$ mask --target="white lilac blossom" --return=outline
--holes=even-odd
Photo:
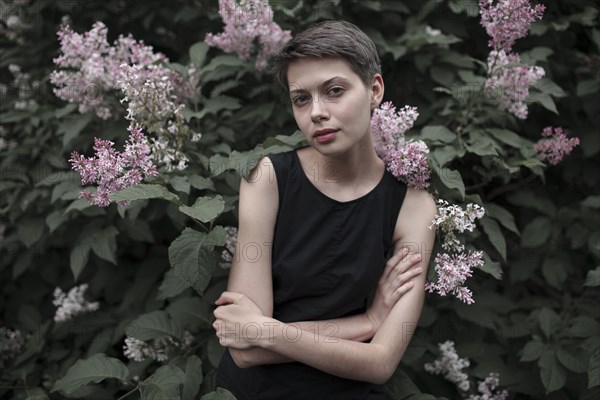
[[[123,346],[124,354],[129,359],[140,362],[149,359],[161,362],[165,362],[169,360],[172,355],[180,349],[188,347],[193,343],[194,339],[193,335],[189,331],[185,330],[184,331],[183,341],[176,340],[169,336],[153,339],[152,341],[148,342],[131,337],[125,338],[125,345]]]
[[[125,96],[120,100],[128,104],[126,118],[142,126],[147,132],[155,134],[157,138],[152,138],[150,146],[152,157],[160,163],[165,165],[168,171],[175,169],[182,170],[187,167],[188,158],[182,151],[184,140],[196,141],[200,140],[202,134],[192,131],[186,122],[182,113],[185,106],[179,101],[179,97],[176,93],[176,88],[173,84],[174,78],[173,72],[159,66],[146,66],[121,64],[121,77],[116,81]],[[189,72],[193,75],[194,71]]]
[[[506,400],[509,393],[505,390],[500,391],[496,391],[499,384],[499,373],[490,373],[488,377],[484,381],[480,381],[478,385],[478,395],[470,395],[466,400]]]
[[[84,299],[84,294],[88,287],[88,284],[82,284],[72,288],[68,293],[64,293],[59,287],[55,288],[53,295],[54,297],[53,304],[58,307],[55,314],[54,319],[55,322],[62,322],[67,321],[78,315],[96,310],[100,307],[98,302],[89,302]]]
[[[18,354],[19,354],[25,342],[25,338],[23,334],[18,330],[12,330],[5,327],[0,327],[0,368],[5,368],[8,362],[12,359]]]
[[[31,81],[31,75],[28,73],[22,72],[21,67],[15,64],[11,64],[8,67],[9,71],[13,75],[14,79],[11,86],[15,88],[17,92],[17,98],[13,105],[16,110],[26,110],[33,111],[38,105],[35,99],[35,94],[39,89],[40,85],[40,81],[36,80]]]
[[[238,229],[234,227],[226,227],[224,228],[226,235],[226,239],[225,248],[222,252],[221,258],[226,262],[232,262],[235,251],[237,240]]]
[[[464,210],[459,205],[451,205],[446,201],[442,199],[438,199],[437,212],[429,228],[430,229],[435,226],[436,230],[441,231],[444,235],[444,241],[441,247],[446,250],[463,251],[464,247],[457,238],[455,232],[462,233],[466,231],[472,231],[475,227],[475,220],[480,219],[484,216],[485,210],[479,205],[472,203],[467,204]]]
[[[255,66],[259,71],[267,67],[267,61],[270,56],[278,53],[291,38],[290,31],[284,31],[273,20],[273,11],[267,0],[242,0],[238,3],[234,0],[219,0],[219,12],[225,24],[223,33],[215,34],[210,33],[206,34],[205,41],[208,45],[217,47],[228,53],[235,52],[243,60],[248,60],[255,51],[256,42],[259,46]]]
[[[459,357],[456,352],[453,341],[446,341],[446,342],[438,344],[439,350],[441,353],[439,358],[432,363],[427,363],[424,365],[424,369],[431,374],[442,375],[449,381],[456,384],[459,389],[463,391],[469,390],[470,386],[467,374],[461,371],[465,368],[469,367],[470,363],[468,359]]]

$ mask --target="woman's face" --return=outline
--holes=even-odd
[[[288,68],[289,93],[296,122],[309,144],[322,154],[327,155],[341,154],[365,139],[370,133],[370,114],[372,109],[378,106],[383,95],[383,83],[379,74],[374,78],[372,87],[367,88],[345,60],[338,58],[316,58],[308,57],[293,61]],[[314,134],[326,134],[319,139]]]

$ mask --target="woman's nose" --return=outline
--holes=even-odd
[[[311,109],[311,119],[315,122],[328,118],[328,114],[326,105],[323,100],[316,96],[315,96],[312,102]]]

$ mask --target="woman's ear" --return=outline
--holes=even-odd
[[[373,78],[371,86],[371,110],[373,110],[379,106],[383,98],[384,92],[384,84],[382,76],[380,74],[376,74]]]

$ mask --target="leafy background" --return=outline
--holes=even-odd
[[[201,44],[205,34],[222,30],[217,1],[62,1],[1,2],[3,16],[16,13],[28,26],[15,38],[1,37],[0,81],[6,85],[0,108],[2,130],[0,219],[2,227],[0,326],[27,333],[23,346],[13,355],[3,343],[0,397],[10,399],[81,398],[124,398],[227,399],[233,396],[214,389],[214,371],[222,352],[212,330],[211,302],[225,289],[228,264],[220,256],[226,241],[225,227],[235,226],[238,183],[264,154],[288,150],[302,144],[288,102],[269,76],[255,69],[253,64]],[[437,343],[453,339],[459,354],[472,360],[468,373],[475,382],[496,371],[510,398],[593,399],[600,393],[600,327],[598,310],[600,243],[598,154],[600,149],[598,99],[600,80],[600,37],[597,2],[589,1],[547,2],[545,15],[515,47],[525,62],[542,66],[547,72],[530,97],[528,120],[520,121],[475,96],[485,75],[482,65],[489,51],[475,1],[285,1],[271,1],[277,23],[294,34],[319,19],[344,19],[356,24],[370,34],[381,54],[387,101],[419,107],[420,116],[409,136],[427,141],[435,167],[433,181],[439,197],[458,203],[469,201],[483,205],[487,212],[476,231],[468,235],[469,245],[485,251],[487,264],[469,282],[477,302],[469,306],[452,299],[428,296],[418,329],[396,375],[387,385],[389,399],[462,398],[453,384],[424,371],[423,364],[437,358]],[[48,81],[58,49],[56,33],[65,14],[76,32],[88,31],[96,20],[107,24],[110,41],[127,32],[168,56],[174,69],[192,63],[202,71],[198,95],[188,102],[187,121],[204,134],[185,171],[160,174],[152,183],[119,193],[123,199],[137,199],[127,207],[96,207],[78,198],[82,183],[66,162],[73,150],[89,155],[95,136],[113,140],[121,147],[126,139],[126,122],[122,117],[104,121],[56,98]],[[559,166],[548,166],[536,159],[530,147],[547,125],[562,126],[582,142]],[[57,286],[64,290],[88,282],[87,298],[100,302],[99,310],[59,324],[53,321],[52,293]],[[187,330],[194,340],[175,349],[168,362],[132,361],[123,356],[123,339],[130,336],[147,341],[169,336],[182,343]],[[24,110],[14,109],[20,93],[7,66],[16,64],[40,83],[26,95],[33,102]],[[443,31],[438,37],[427,34],[426,26]]]

